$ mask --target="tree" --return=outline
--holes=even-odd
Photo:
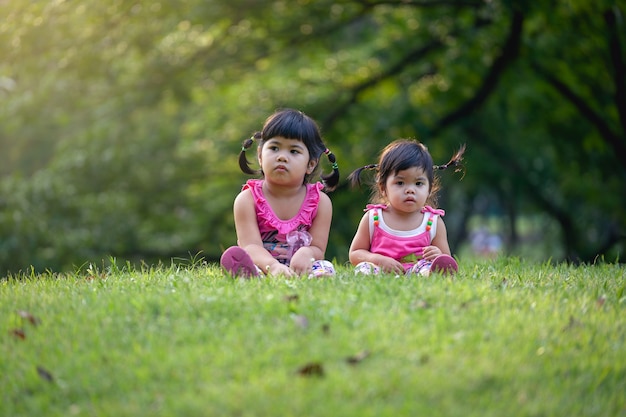
[[[562,252],[552,249],[546,256],[591,262],[599,254],[614,259],[625,246],[625,117],[623,8],[614,2],[540,2],[412,0],[299,0],[296,8],[288,1],[184,1],[177,4],[87,0],[78,7],[68,2],[21,2],[10,0],[1,5],[6,18],[0,26],[0,50],[6,58],[0,65],[0,91],[6,104],[0,110],[1,173],[4,177],[0,222],[5,269],[23,268],[30,263],[59,269],[108,255],[135,258],[179,256],[199,252],[213,260],[234,241],[231,204],[244,178],[234,162],[242,140],[261,126],[263,119],[277,107],[297,107],[319,120],[328,145],[336,153],[344,178],[352,169],[373,161],[384,144],[398,137],[417,137],[428,145],[435,159],[443,161],[462,143],[468,144],[467,171],[462,183],[448,176],[440,202],[447,208],[453,247],[466,235],[466,225],[478,201],[487,196],[510,218],[510,241],[517,241],[516,219],[523,214],[546,213],[558,226]],[[368,193],[349,190],[345,184],[332,196],[336,212],[328,255],[342,261]],[[33,258],[16,256],[28,252]]]

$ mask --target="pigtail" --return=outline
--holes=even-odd
[[[327,156],[330,163],[332,164],[333,172],[327,175],[322,175],[320,176],[322,180],[327,191],[333,191],[336,187],[339,181],[340,174],[338,166],[335,155],[327,148],[323,151]]]
[[[250,167],[250,162],[247,160],[245,152],[251,147],[255,140],[261,139],[261,133],[257,131],[254,135],[244,141],[239,155],[239,164],[240,168],[244,173],[252,175],[258,175],[260,172],[260,170],[255,170]]]
[[[464,171],[464,168],[462,164],[463,155],[466,149],[466,145],[464,143],[460,148],[446,164],[440,165],[435,165],[432,167],[436,170],[445,170],[451,166],[455,167],[455,172]]]
[[[355,170],[349,175],[348,180],[350,183],[352,187],[360,187],[361,185],[361,179],[360,181],[361,173],[365,170],[377,170],[378,168],[378,164],[372,164],[370,165],[366,165],[359,168]]]

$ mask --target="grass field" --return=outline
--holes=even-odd
[[[348,267],[339,267],[339,276],[328,279],[292,279],[232,280],[213,265],[88,268],[73,274],[18,275],[0,279],[0,416],[483,416],[626,416],[626,275],[623,266],[606,264],[583,266],[531,264],[510,257],[491,261],[461,262],[462,271],[454,277],[398,278],[391,276],[355,277]]]

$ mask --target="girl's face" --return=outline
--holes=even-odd
[[[311,161],[309,152],[304,143],[296,139],[287,139],[283,137],[275,137],[266,141],[258,152],[259,163],[263,171],[265,180],[278,185],[296,186],[304,184],[304,178],[306,174],[310,174],[316,166],[316,160]]]
[[[402,170],[388,176],[385,182],[385,190],[380,190],[392,208],[400,212],[410,213],[420,210],[425,205],[430,193],[430,185],[427,177],[422,168],[412,167],[405,170]]]

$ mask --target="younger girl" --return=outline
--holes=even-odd
[[[339,181],[339,172],[335,157],[325,146],[315,121],[300,111],[285,109],[276,112],[267,119],[262,130],[244,142],[239,158],[239,166],[244,173],[261,175],[261,179],[248,180],[234,201],[234,217],[238,246],[229,247],[221,257],[221,266],[233,276],[282,275],[286,276],[305,275],[321,276],[335,274],[333,265],[324,259],[332,216],[332,205],[329,197],[320,191],[324,189],[332,191]],[[318,162],[324,152],[334,168],[331,174],[321,176],[322,182],[310,183],[318,171]],[[244,152],[257,140],[258,144],[256,155],[261,171],[252,170]]]
[[[383,149],[378,164],[365,166],[354,171],[349,178],[353,185],[360,185],[360,175],[364,169],[375,169],[377,173],[373,188],[373,204],[367,205],[365,214],[361,220],[349,251],[350,262],[356,266],[355,273],[376,274],[382,272],[401,274],[415,274],[429,275],[431,271],[452,273],[458,270],[458,265],[450,255],[445,225],[442,219],[445,211],[433,208],[426,203],[432,203],[439,185],[434,175],[434,170],[442,170],[452,166],[459,166],[465,149],[464,145],[446,165],[434,165],[432,158],[427,149],[422,143],[412,140],[401,139],[393,142]]]

